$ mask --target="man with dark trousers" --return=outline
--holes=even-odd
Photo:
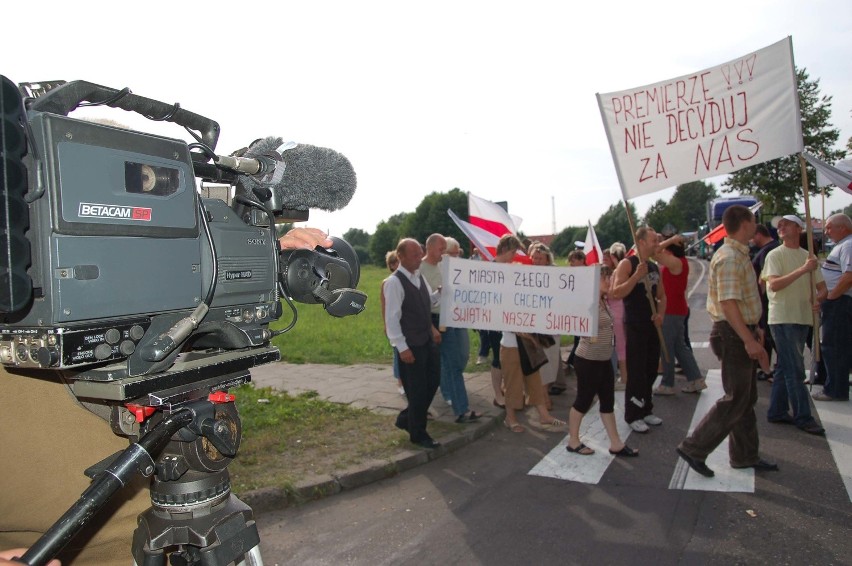
[[[659,336],[666,308],[666,295],[660,279],[660,271],[656,265],[647,261],[657,252],[658,240],[656,232],[650,227],[642,226],[636,232],[637,255],[624,258],[617,266],[611,294],[613,299],[624,299],[626,342],[626,361],[629,378],[625,390],[625,420],[635,432],[644,433],[649,431],[648,425],[657,426],[662,425],[662,419],[653,414],[652,389],[656,378],[661,349]],[[645,286],[650,285],[650,296],[656,306],[653,312]]]
[[[723,245],[714,255],[710,263],[707,310],[713,322],[710,337],[710,345],[713,352],[721,361],[721,375],[724,393],[689,436],[680,443],[675,452],[696,472],[706,477],[716,475],[705,463],[707,457],[729,436],[729,458],[732,468],[752,468],[763,471],[779,470],[777,465],[760,459],[758,452],[759,441],[756,417],[754,409],[757,400],[756,363],[768,371],[768,356],[762,344],[762,332],[758,327],[762,309],[754,270],[749,259],[748,243],[756,229],[754,214],[746,207],[732,204],[723,214],[723,223],[728,234]]]
[[[438,346],[441,334],[432,325],[431,308],[439,299],[439,290],[433,292],[428,283],[421,275],[419,270],[423,255],[422,245],[414,239],[406,238],[399,242],[396,250],[400,266],[384,285],[386,334],[391,344],[400,352],[400,375],[409,405],[397,417],[396,426],[409,432],[411,442],[428,449],[438,448],[440,444],[434,441],[427,432],[427,413],[440,382],[440,356]]]

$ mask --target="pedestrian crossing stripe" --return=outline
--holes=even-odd
[[[586,413],[581,424],[580,435],[582,442],[595,451],[593,455],[585,456],[570,453],[566,450],[568,436],[564,437],[528,474],[590,484],[598,484],[615,457],[609,453],[609,439],[600,417],[598,402]],[[632,431],[627,423],[620,417],[623,413],[624,401],[624,391],[615,391],[615,412],[619,437],[626,443],[629,435]]]
[[[735,469],[730,466],[728,454],[729,441],[727,437],[706,459],[707,466],[715,472],[715,476],[709,479],[695,472],[680,458],[675,455],[677,463],[669,485],[669,489],[754,493],[754,469]],[[720,397],[724,395],[720,369],[708,370],[706,377],[707,388],[701,394],[695,409],[690,427],[689,434],[693,431]]]

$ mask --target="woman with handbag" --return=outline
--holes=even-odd
[[[540,418],[540,424],[543,429],[555,431],[564,430],[566,423],[553,417],[547,409],[544,391],[538,370],[547,360],[544,349],[536,335],[516,334],[512,332],[503,332],[500,344],[500,361],[504,385],[506,417],[504,421],[505,426],[514,433],[522,433],[526,429],[517,421],[517,411],[522,411],[524,407],[524,391],[528,397],[528,404],[536,407]],[[514,235],[508,234],[501,237],[497,246],[494,261],[500,263],[511,263],[517,251],[523,249],[520,240]],[[522,364],[522,357],[526,358]]]

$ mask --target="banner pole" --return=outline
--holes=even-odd
[[[805,208],[807,236],[807,241],[809,254],[815,256],[814,249],[813,229],[811,219],[809,197],[808,180],[806,166],[806,161],[800,152],[798,156],[800,164]],[[814,359],[817,363],[821,360],[820,339],[820,318],[818,313],[814,311],[812,314],[813,318],[813,338],[812,351]],[[815,275],[813,271],[809,272],[810,281],[810,302],[812,306],[815,299]],[[816,377],[811,376],[811,384]]]
[[[640,261],[648,261],[640,255],[638,242],[636,239],[636,229],[634,221],[631,214],[628,201],[623,200],[631,233],[636,250],[636,254]],[[643,282],[653,317],[657,316],[657,311],[655,297],[652,296],[649,276],[646,275]],[[664,359],[667,363],[671,361],[664,340],[661,327],[655,325],[660,343],[661,350]],[[662,285],[662,279],[658,284]]]

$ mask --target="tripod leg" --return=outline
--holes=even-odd
[[[236,566],[263,566],[263,562],[261,554],[259,545],[258,545],[249,550],[244,559],[238,562]]]

